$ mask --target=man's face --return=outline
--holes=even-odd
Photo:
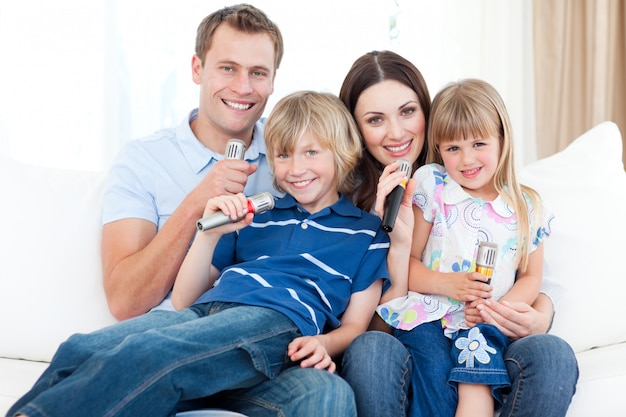
[[[275,52],[273,42],[268,34],[250,34],[239,31],[223,23],[215,31],[211,46],[206,55],[203,67],[198,56],[194,56],[192,64],[194,82],[200,86],[200,101],[197,131],[198,136],[206,135],[213,140],[217,137],[223,141],[232,138],[239,138],[249,143],[255,122],[261,117],[269,97],[273,92]],[[198,138],[204,142],[203,138]]]

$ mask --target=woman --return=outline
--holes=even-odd
[[[417,68],[404,58],[390,51],[376,51],[365,54],[356,60],[344,80],[339,96],[354,116],[361,133],[365,150],[358,174],[361,181],[352,199],[361,208],[382,213],[384,198],[400,181],[395,160],[403,158],[413,162],[413,171],[425,162],[426,123],[430,113],[430,98],[426,84]],[[495,325],[513,341],[505,353],[505,361],[512,385],[501,411],[501,416],[534,416],[539,415],[564,416],[574,393],[578,374],[577,364],[573,351],[566,342],[556,336],[545,334],[549,329],[554,312],[551,299],[542,292],[532,306],[522,303],[502,304],[494,302],[480,311],[470,305],[466,312],[468,322],[486,322]],[[355,392],[359,417],[437,415],[442,403],[455,405],[457,400],[455,391],[444,389],[448,375],[441,375],[440,367],[427,355],[412,358],[404,346],[389,333],[378,331],[369,331],[354,340],[344,355],[342,375],[350,384]],[[419,373],[418,378],[423,383],[410,387],[412,373]],[[408,258],[392,258],[391,248],[389,262],[408,262]],[[371,327],[387,330],[376,318]],[[396,242],[392,231],[392,247],[406,245],[406,242]]]

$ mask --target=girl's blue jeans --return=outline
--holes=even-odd
[[[369,331],[357,337],[344,354],[342,375],[353,388],[359,417],[454,416],[457,402],[456,392],[448,383],[449,368],[444,369],[439,365],[443,355],[449,361],[449,351],[433,345],[429,338],[424,338],[420,352],[413,352],[413,357],[402,343],[394,336],[383,332]],[[511,382],[511,388],[505,393],[504,402],[499,417],[565,416],[574,393],[578,375],[578,366],[573,350],[565,341],[553,335],[541,334],[524,337],[511,343],[505,352],[504,360]],[[421,381],[412,385],[412,379]]]
[[[241,389],[242,395],[248,394],[247,403],[241,410],[263,416],[291,415],[280,411],[280,404],[273,404],[273,400],[285,401],[289,398],[284,390],[264,391],[260,387],[271,380],[289,382],[296,391],[302,389],[299,382],[287,376],[298,376],[301,368],[293,367],[286,355],[287,345],[300,334],[297,328],[286,316],[271,309],[231,304],[211,303],[178,312],[166,311],[155,311],[87,335],[78,334],[71,337],[59,347],[50,365],[31,390],[10,409],[9,416],[21,413],[34,417],[153,416],[173,416],[182,402],[210,396],[228,389],[231,401]],[[320,405],[319,401],[292,411],[294,415],[319,415]],[[340,389],[337,406],[350,415],[350,398]],[[327,372],[310,369],[311,380],[317,385],[327,380]],[[334,406],[332,394],[322,389],[327,406]],[[311,390],[316,394],[315,385]]]

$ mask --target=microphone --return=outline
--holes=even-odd
[[[225,159],[234,159],[243,160],[245,151],[245,143],[241,140],[232,138],[227,143],[225,154]]]
[[[411,164],[405,159],[398,159],[397,161],[399,165],[399,170],[405,173],[405,177],[400,184],[395,187],[389,195],[387,195],[385,202],[385,208],[382,223],[382,228],[387,232],[391,232],[393,228],[404,194],[410,173],[411,173]]]
[[[259,214],[265,212],[274,208],[274,203],[275,201],[273,195],[268,192],[264,192],[248,197],[247,208],[242,216],[233,221],[229,216],[228,216],[221,212],[217,212],[201,219],[197,221],[197,229],[200,231],[205,231],[209,229],[221,226],[229,223],[233,223],[239,221],[244,218],[246,214],[251,212],[255,214]]]
[[[476,262],[476,272],[480,273],[484,275],[488,278],[487,284],[491,284],[491,279],[493,274],[496,262],[496,256],[498,248],[498,244],[482,241],[479,244],[477,253]]]

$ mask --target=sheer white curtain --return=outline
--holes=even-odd
[[[74,169],[104,170],[124,141],[149,134],[162,127],[178,123],[197,103],[198,91],[189,74],[197,26],[202,17],[227,3],[195,0],[176,1],[170,0],[59,0],[21,0],[0,3],[0,153],[31,163]],[[519,162],[534,160],[534,122],[531,37],[531,0],[500,1],[496,0],[454,0],[443,2],[436,0],[319,0],[315,2],[286,0],[250,0],[280,25],[287,48],[266,114],[279,98],[297,89],[316,89],[337,93],[344,75],[356,57],[372,49],[391,49],[412,60],[424,74],[433,95],[448,81],[466,77],[481,77],[493,83],[500,91],[509,107],[517,137]]]

